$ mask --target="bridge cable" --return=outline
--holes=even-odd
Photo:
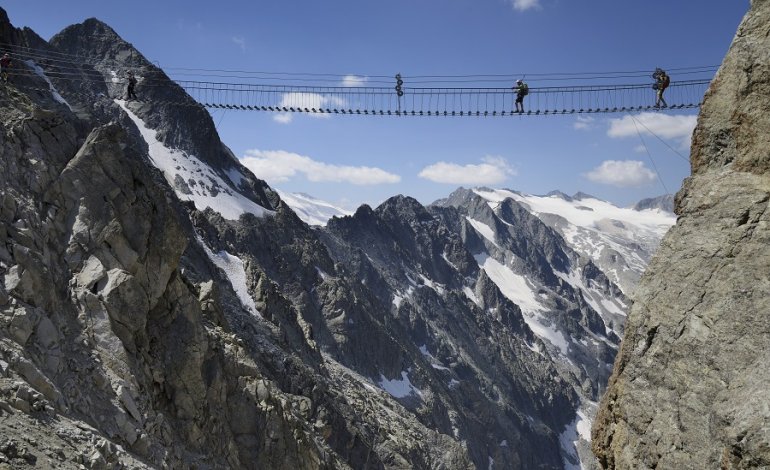
[[[633,122],[637,133],[643,146],[656,173],[659,181],[665,190],[666,194],[670,194],[670,193],[665,184],[652,157],[639,129],[637,125],[637,120],[629,112],[629,116],[631,116]]]

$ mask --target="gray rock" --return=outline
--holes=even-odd
[[[770,103],[770,69],[768,25],[770,21],[770,2],[755,0],[706,95],[694,134],[691,160],[693,173],[676,196],[677,223],[667,235],[639,285],[610,383],[593,429],[593,449],[604,468],[770,468],[770,410],[766,390],[770,375],[767,365],[770,337],[766,334],[770,304],[770,160],[769,154],[770,118],[766,110]]]
[[[13,339],[22,345],[25,345],[27,341],[34,331],[36,322],[38,321],[40,315],[32,309],[24,307],[20,307],[15,309],[9,326],[9,330]]]

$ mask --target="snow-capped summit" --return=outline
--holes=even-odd
[[[333,217],[340,217],[353,214],[353,212],[339,207],[325,201],[316,198],[305,193],[290,193],[278,191],[281,199],[289,205],[299,218],[309,225],[324,226]]]
[[[506,189],[496,190],[478,188],[473,191],[487,200],[493,208],[509,197],[522,204],[533,214],[560,233],[573,249],[592,260],[627,294],[632,291],[664,235],[676,221],[675,214],[658,208],[647,208],[640,210],[633,208],[623,208],[583,193],[578,193],[571,197],[557,191],[552,192],[545,196],[534,196]]]

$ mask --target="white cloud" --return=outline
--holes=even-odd
[[[369,78],[364,76],[346,75],[343,79],[341,85],[345,87],[359,87],[363,86],[368,82]]]
[[[293,118],[293,117],[292,113],[287,112],[283,113],[284,112],[273,115],[273,120],[276,122],[283,124],[287,124],[292,122]]]
[[[645,167],[644,162],[632,160],[620,161],[612,160],[608,160],[601,163],[600,165],[584,175],[588,179],[595,182],[620,187],[638,187],[646,185],[654,181],[656,177],[654,172]]]
[[[239,46],[241,50],[245,52],[246,50],[246,41],[244,37],[240,36],[232,36],[231,39],[232,42]]]
[[[533,8],[537,9],[541,8],[540,0],[511,0],[513,7],[517,10],[521,11],[525,11]]]
[[[284,108],[306,109],[311,110],[313,109],[342,108],[348,107],[346,101],[336,96],[332,96],[315,93],[292,92],[283,94],[277,107]],[[292,122],[292,117],[285,115],[289,113],[281,113],[272,118],[277,122],[285,124]],[[317,118],[329,118],[330,114],[320,113],[309,112],[311,113],[304,113]]]
[[[507,180],[509,176],[515,176],[517,172],[504,158],[497,156],[487,156],[482,159],[483,163],[479,164],[457,165],[459,164],[444,162],[437,162],[422,169],[419,174],[419,177],[435,182],[452,184],[473,186],[478,185],[492,185],[499,184]]]
[[[588,130],[593,128],[593,123],[595,120],[595,118],[588,116],[577,116],[576,120],[573,124],[573,128],[576,130]]]
[[[251,170],[256,176],[271,183],[285,182],[292,178],[302,174],[311,182],[344,182],[357,185],[371,185],[391,183],[397,183],[401,180],[400,176],[375,167],[335,165],[316,161],[309,157],[281,150],[273,151],[265,151],[257,149],[247,150],[245,157],[240,159],[241,163]]]
[[[669,115],[660,113],[646,112],[634,116],[628,115],[618,119],[610,119],[610,126],[607,132],[608,136],[613,138],[638,137],[637,128],[639,133],[650,136],[654,133],[661,138],[676,140],[682,148],[689,148],[691,137],[697,121],[697,115]]]

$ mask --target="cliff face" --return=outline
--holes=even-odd
[[[770,400],[767,393],[770,372],[770,209],[770,58],[770,0],[754,0],[718,73],[706,95],[693,139],[691,174],[676,197],[678,218],[641,281],[626,326],[626,332],[610,383],[593,428],[593,449],[604,468],[765,468],[770,465]]]

